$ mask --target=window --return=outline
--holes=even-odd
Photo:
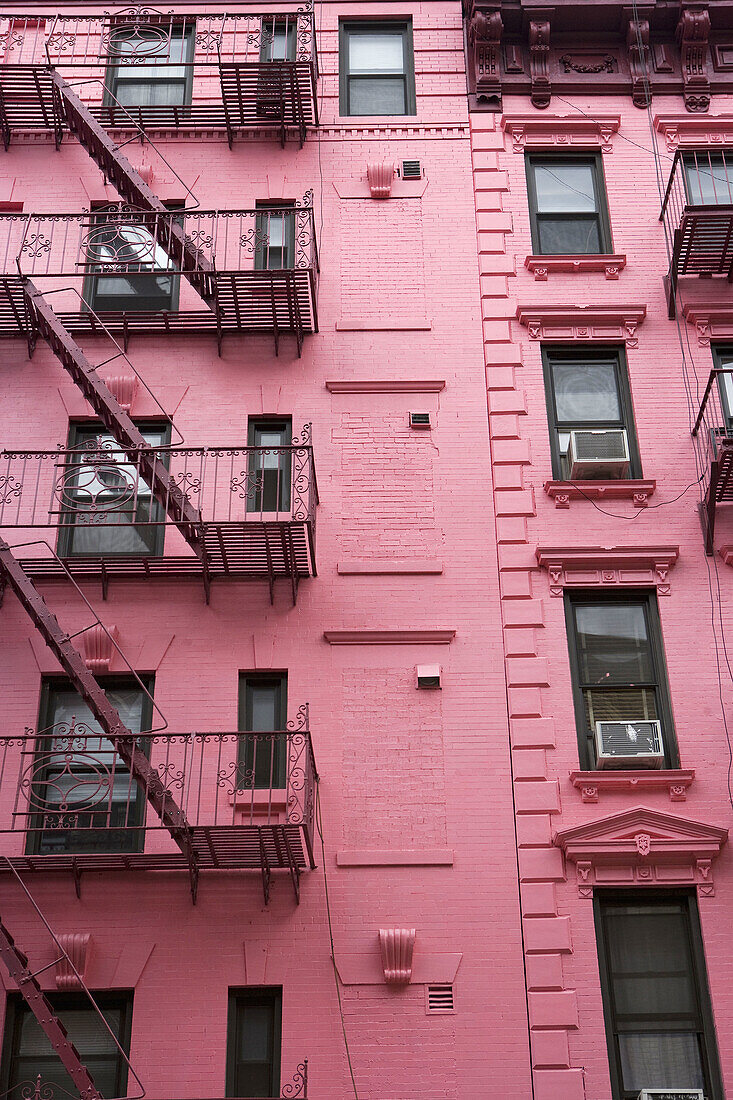
[[[718,375],[718,383],[721,402],[722,423],[720,424],[721,434],[733,437],[733,347],[723,347],[713,349],[714,367],[728,369],[730,373]]]
[[[283,208],[293,204],[257,202],[256,231],[255,270],[279,270],[294,267],[295,223],[295,215]]]
[[[660,721],[665,749],[665,767],[678,767],[678,762],[667,685],[656,596],[651,592],[628,592],[603,596],[596,593],[566,592],[566,612],[581,767],[592,769],[596,764],[595,741],[596,721]]]
[[[12,993],[8,998],[0,1082],[0,1088],[9,1100],[22,1100],[22,1086],[35,1081],[39,1073],[44,1086],[49,1085],[56,1096],[76,1095],[77,1091],[61,1062],[24,1000]],[[127,1087],[127,1065],[87,997],[75,994],[59,994],[49,993],[48,997],[61,1022],[67,1030],[103,1097],[125,1096]],[[132,1007],[132,993],[94,993],[103,1016],[125,1052],[129,1054]]]
[[[71,852],[140,851],[143,839],[144,798],[137,783],[102,732],[84,701],[71,686],[63,682],[46,682],[43,689],[38,730],[46,734],[38,738],[33,772],[32,809],[28,839],[29,854],[53,854]],[[119,713],[124,724],[136,735],[149,729],[151,722],[151,700],[135,680],[101,680],[107,696]],[[71,740],[69,730],[73,727],[77,735]]]
[[[71,456],[63,477],[58,553],[60,557],[92,556],[117,557],[163,554],[165,516],[162,505],[153,499],[150,489],[140,478],[137,466],[127,461],[118,443],[98,423],[71,426],[68,447],[76,453]],[[141,434],[151,446],[166,446],[170,440],[170,426],[140,425]],[[109,462],[100,462],[95,454],[91,461],[86,458],[85,451],[110,450]]]
[[[636,1100],[641,1089],[702,1089],[707,1100],[721,1100],[722,1094],[696,901],[693,893],[679,892],[668,894],[644,891],[618,895],[597,891],[594,899],[596,931],[614,1100]]]
[[[642,472],[636,437],[625,356],[621,348],[591,349],[543,348],[543,356],[552,460],[553,476],[559,480],[569,480],[574,472],[568,455],[572,431],[586,429],[597,433],[599,460],[603,455],[616,454],[623,450],[623,438],[617,434],[619,429],[625,430],[629,457],[628,476],[639,479]],[[586,461],[580,467],[582,476],[578,476],[576,466],[576,479],[608,478],[614,470],[613,463],[600,461],[596,464]],[[615,469],[621,471],[622,467],[617,463]],[[599,434],[606,429],[610,434]]]
[[[247,504],[248,512],[272,513],[289,512],[291,500],[291,458],[292,426],[289,418],[275,421],[250,419],[248,431],[248,445],[258,450],[250,451],[249,460],[250,489]]]
[[[683,154],[687,200],[690,205],[733,205],[733,157],[722,152],[712,152],[708,150],[687,153]]]
[[[535,254],[556,255],[609,254],[612,250],[610,228],[606,206],[601,154],[560,156],[533,154],[527,157],[526,164],[533,248]]]
[[[296,49],[296,18],[287,16],[282,18],[272,17],[262,17],[261,33],[260,62],[282,61],[294,61]]]
[[[409,115],[416,114],[412,33],[411,21],[375,23],[340,23],[340,115]]]
[[[127,215],[115,205],[92,211],[87,233],[83,298],[89,309],[95,311],[171,311],[177,309],[180,279],[175,263],[144,223],[144,215],[138,215],[138,220],[130,222]],[[176,209],[183,204],[171,203],[168,208]]]
[[[268,734],[286,730],[287,700],[287,677],[283,674],[248,674],[240,677],[239,700],[239,728],[242,732]],[[240,789],[261,789],[286,788],[287,735],[283,732],[282,736],[243,737],[239,761]]]
[[[226,1093],[228,1097],[277,1097],[280,1093],[280,1063],[282,992],[280,988],[265,987],[230,991],[229,1002]]]
[[[113,109],[116,105],[140,107],[180,106],[191,103],[194,29],[189,20],[186,26],[160,22],[113,25],[109,32],[109,60],[106,78],[105,105]]]

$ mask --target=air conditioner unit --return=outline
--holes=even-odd
[[[703,1091],[698,1089],[644,1089],[638,1095],[638,1100],[705,1100]]]
[[[661,724],[658,720],[638,720],[632,719],[624,721],[596,721],[595,726],[597,766],[600,769],[612,767],[638,767],[659,768],[663,766],[664,752]]]
[[[630,469],[630,461],[627,433],[625,429],[578,429],[570,432],[570,439],[568,449],[568,461],[571,480],[578,480],[596,478],[618,479],[628,477]]]

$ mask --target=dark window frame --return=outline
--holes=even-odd
[[[717,344],[711,347],[714,365],[717,369],[725,366],[731,368],[731,386],[733,390],[733,345]],[[726,422],[720,426],[728,436],[733,435],[733,401],[729,400],[728,394],[720,379],[718,379],[718,386],[722,411]]]
[[[580,770],[595,770],[595,732],[589,729],[586,719],[584,685],[580,678],[580,662],[573,607],[578,604],[638,604],[643,605],[650,653],[656,679],[649,684],[637,685],[654,687],[658,718],[661,723],[665,755],[664,767],[673,769],[681,767],[673,717],[662,631],[656,592],[646,589],[624,589],[609,591],[578,588],[564,591],[564,605],[572,689],[578,744]]]
[[[264,508],[263,492],[268,492],[265,484],[259,491],[253,486],[248,494],[247,513],[262,512],[266,514],[279,512],[286,513],[291,510],[293,493],[292,480],[292,451],[282,451],[282,462],[279,466],[279,482],[277,490],[277,507],[270,509]],[[280,431],[286,441],[280,445],[288,448],[292,442],[292,417],[258,417],[248,418],[248,447],[258,448],[257,431],[266,430],[273,432]],[[252,450],[249,454],[249,474],[254,479],[257,475],[257,453]]]
[[[603,917],[603,906],[631,905],[683,903],[692,963],[692,984],[697,998],[702,1038],[703,1068],[706,1078],[706,1100],[724,1100],[716,1036],[696,891],[684,888],[667,890],[650,888],[621,890],[595,888],[593,895],[594,920],[604,1018],[613,1100],[625,1100],[638,1094],[623,1090],[619,1049],[616,1039],[618,1033],[615,1019],[611,986],[611,973]]]
[[[525,168],[533,255],[606,255],[613,254],[613,241],[608,204],[608,195],[603,167],[602,151],[598,150],[561,153],[550,151],[530,152],[525,155]],[[557,212],[550,215],[554,220],[574,221],[589,221],[593,219],[597,220],[600,248],[599,252],[578,254],[569,252],[545,253],[541,250],[539,226],[538,221],[542,216],[538,212],[537,195],[533,168],[536,165],[557,163],[558,167],[572,162],[589,164],[592,168],[598,209],[594,215],[571,212],[564,214]]]
[[[281,64],[296,61],[297,29],[297,16],[292,16],[288,18],[284,16],[272,15],[274,16],[263,16],[261,22],[261,40],[259,61],[263,64]],[[278,32],[281,28],[285,28],[285,51],[286,55],[284,59],[273,59],[271,55],[273,43]]]
[[[626,353],[623,346],[610,345],[598,346],[585,345],[581,347],[546,344],[541,348],[548,421],[553,479],[564,481],[569,480],[563,473],[559,437],[559,432],[580,429],[626,428],[630,462],[629,479],[641,479],[643,475],[637,435]],[[563,428],[559,427],[552,367],[555,362],[590,361],[595,360],[604,361],[613,359],[621,412],[621,421],[592,421],[562,422]]]
[[[147,77],[145,83],[156,85],[183,84],[183,102],[178,107],[183,110],[191,105],[193,88],[193,64],[195,53],[195,22],[187,17],[185,23],[174,18],[171,23],[171,40],[174,36],[177,23],[186,42],[185,54],[180,62],[167,61],[156,63],[156,67],[162,73],[160,77]],[[121,64],[114,56],[108,55],[105,71],[103,105],[112,112],[125,110],[134,115],[136,111],[155,110],[173,106],[168,104],[156,104],[144,105],[126,104],[118,105],[118,89],[121,83],[142,83],[139,77],[135,80],[135,72],[143,66]],[[165,74],[169,65],[178,68],[184,67],[184,77],[172,79]],[[112,29],[119,30],[128,24],[132,30],[136,26],[121,18],[112,20]],[[164,20],[149,20],[154,25],[160,25]]]
[[[161,557],[164,551],[166,515],[162,506],[151,493],[151,523],[143,525],[152,532],[151,549],[144,551],[132,551],[74,552],[73,547],[75,525],[69,522],[68,517],[76,514],[77,509],[65,508],[63,515],[65,526],[59,526],[57,541],[57,555],[62,558],[111,558],[117,559],[144,557]],[[83,433],[97,431],[105,435],[109,434],[99,421],[70,421],[67,448],[72,450],[80,446],[79,439]],[[169,447],[171,439],[171,422],[161,420],[135,420],[136,425],[141,433],[163,431],[163,437],[159,447]],[[101,524],[84,530],[106,530],[109,525]],[[164,465],[168,466],[168,454],[159,456]],[[120,451],[124,449],[117,444]]]
[[[239,673],[238,700],[238,730],[245,736],[240,742],[238,758],[238,772],[243,778],[249,771],[255,771],[256,761],[255,752],[256,743],[246,738],[247,733],[257,733],[251,729],[252,719],[250,686],[256,684],[277,685],[278,691],[277,706],[279,723],[274,730],[269,732],[287,731],[287,699],[288,677],[286,671],[268,670],[257,670]],[[274,743],[270,759],[260,756],[260,777],[263,771],[267,774],[264,782],[260,780],[255,772],[253,790],[285,789],[287,785],[287,738],[283,737]]]
[[[17,1058],[20,1038],[20,1023],[25,1015],[30,1012],[22,995],[9,991],[6,1001],[6,1011],[0,1063],[0,1091],[4,1094],[10,1087],[14,1059]],[[134,1001],[134,991],[129,990],[94,992],[95,1000],[101,1009],[121,1007],[121,1026],[118,1040],[129,1059]],[[87,997],[78,993],[51,993],[46,994],[53,1008],[89,1008],[89,1012],[94,1012]],[[124,1096],[128,1086],[128,1065],[118,1052],[117,1087],[113,1095]]]
[[[114,675],[96,677],[102,688],[137,688],[142,694],[141,727],[143,731],[151,729],[153,714],[153,705],[145,690],[154,697],[155,676],[151,674],[138,674],[143,688],[138,683],[134,676]],[[118,832],[123,832],[130,846],[121,848],[113,847],[106,849],[95,846],[95,851],[135,853],[143,850],[145,839],[145,831],[142,827],[146,811],[146,800],[136,783],[137,787],[134,810],[130,815],[130,827]],[[74,684],[66,677],[49,676],[42,679],[38,711],[39,717],[37,730],[42,731],[50,727],[52,711],[51,706],[53,691],[74,690]],[[31,831],[26,832],[25,855],[42,855],[44,831],[40,826],[43,814],[40,812],[31,816]],[[78,829],[82,845],[79,854],[84,853],[83,837],[109,834],[113,839],[117,831],[112,829]],[[140,745],[145,752],[149,751],[148,738],[140,737]],[[75,830],[54,830],[55,837],[65,832],[74,835]],[[46,751],[36,745],[35,752]],[[74,854],[74,845],[66,850]]]
[[[413,29],[412,17],[399,19],[339,19],[339,116],[344,117],[384,117],[397,118],[417,115]],[[369,80],[378,77],[380,73],[371,77],[367,74],[361,74],[357,77],[352,77],[349,71],[349,35],[353,32],[374,32],[380,30],[387,32],[401,31],[403,35],[403,71],[405,112],[398,114],[352,114],[350,107],[350,80],[355,79]]]
[[[229,988],[227,1025],[226,1076],[225,1097],[239,1097],[242,1091],[237,1088],[237,1060],[235,1055],[238,1035],[238,1013],[240,1005],[255,1005],[270,1001],[274,1014],[273,1025],[273,1053],[271,1073],[270,1097],[279,1097],[281,1080],[282,1012],[283,991],[281,986],[251,986]]]

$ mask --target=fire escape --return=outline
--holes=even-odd
[[[98,729],[79,723],[0,739],[0,774],[16,786],[11,810],[3,806],[0,830],[11,838],[2,870],[31,874],[45,871],[72,872],[79,893],[82,873],[93,870],[188,870],[194,902],[201,870],[258,870],[267,903],[274,871],[288,874],[298,900],[300,872],[312,867],[317,776],[305,705],[285,730],[262,734],[134,732],[125,725],[93,673],[99,667],[74,644],[79,637],[113,640],[99,620],[70,636],[38,592],[40,581],[100,578],[104,593],[110,577],[201,575],[208,595],[212,578],[267,579],[288,578],[295,602],[300,577],[315,575],[315,513],[318,497],[309,427],[283,447],[197,448],[152,447],[132,420],[118,379],[106,378],[99,370],[125,356],[118,344],[105,363],[92,364],[74,338],[77,333],[146,331],[214,330],[220,344],[225,331],[272,332],[276,350],[282,332],[294,332],[300,353],[304,332],[317,330],[315,299],[318,264],[311,199],[278,210],[170,212],[121,151],[107,130],[133,128],[223,126],[230,144],[241,129],[252,128],[305,138],[308,125],[317,123],[315,37],[312,9],[273,15],[179,17],[144,8],[106,16],[12,19],[0,25],[0,128],[7,151],[16,130],[44,129],[59,143],[70,131],[120,193],[120,207],[78,215],[6,215],[0,221],[4,258],[0,281],[0,336],[46,341],[97,415],[113,446],[101,437],[83,448],[45,452],[3,452],[0,460],[0,588],[12,591],[87,707]],[[219,72],[219,101],[129,110],[103,89],[114,70],[135,63],[168,65],[195,85],[203,68]],[[60,540],[97,524],[163,531],[184,552],[118,560],[114,555],[37,555],[45,540],[28,540],[37,528],[57,529]],[[0,919],[0,954],[81,1095],[92,1099],[100,1094],[9,932]],[[146,311],[92,309],[86,300],[96,280],[164,273],[179,289],[184,308]],[[85,849],[85,839],[107,830],[128,840],[101,851]],[[68,783],[84,792],[76,804],[58,796]],[[271,263],[272,225],[280,235],[280,263]],[[99,90],[96,100],[82,100],[73,84]],[[76,840],[65,852],[55,850],[54,839],[63,834]],[[115,776],[129,776],[127,795],[121,798]],[[36,548],[28,559],[15,556],[22,545]],[[94,760],[96,783],[89,784],[88,760]],[[7,541],[9,531],[19,532],[15,547]]]

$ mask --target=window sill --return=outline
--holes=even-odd
[[[597,803],[601,793],[624,791],[635,793],[641,791],[667,791],[672,802],[685,801],[687,789],[691,786],[695,776],[695,770],[664,769],[654,770],[573,771],[569,775],[571,784],[580,791],[582,801],[586,803]]]
[[[606,280],[618,280],[619,272],[626,267],[626,255],[618,254],[576,255],[564,254],[562,255],[530,255],[525,258],[525,267],[534,274],[535,281],[546,281],[550,273],[582,273],[604,271]]]
[[[554,501],[556,508],[569,508],[572,500],[631,500],[635,507],[642,508],[647,506],[649,497],[654,494],[656,487],[656,480],[626,479],[617,480],[599,480],[549,481],[544,484],[545,493]]]

